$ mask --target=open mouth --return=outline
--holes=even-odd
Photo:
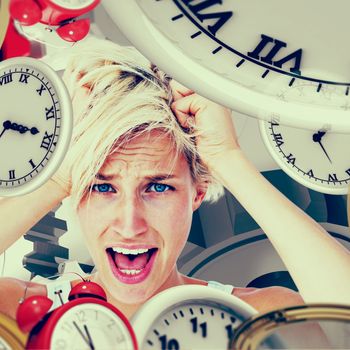
[[[126,283],[139,283],[143,281],[148,275],[151,271],[156,254],[158,250],[157,248],[146,249],[146,248],[133,249],[129,249],[117,247],[112,247],[106,249],[109,261],[112,268],[113,273],[121,282]]]

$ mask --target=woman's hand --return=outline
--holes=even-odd
[[[171,107],[179,122],[185,128],[194,128],[194,133],[199,154],[204,163],[210,168],[215,167],[215,163],[228,152],[239,149],[239,146],[231,117],[231,111],[197,94],[173,80],[171,83],[174,101]]]

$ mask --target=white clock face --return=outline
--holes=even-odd
[[[165,1],[149,0],[130,0],[116,6],[114,0],[105,0],[104,4],[111,16],[123,32],[135,46],[161,68],[178,80],[201,94],[243,113],[271,121],[272,114],[279,117],[281,122],[301,127],[320,128],[328,127],[334,131],[350,130],[350,118],[347,111],[350,107],[350,77],[349,52],[345,44],[347,40],[347,15],[350,10],[350,3],[345,0],[336,0],[336,11],[333,4],[316,0],[297,0],[290,4],[281,5],[279,0],[258,1],[254,0],[169,0]],[[289,95],[285,101],[279,98],[281,93],[292,88],[296,88],[297,93]],[[141,20],[133,21],[136,17]]]
[[[28,192],[43,184],[51,176],[58,167],[64,156],[69,145],[72,125],[71,106],[71,101],[64,85],[56,73],[43,63],[31,58],[16,58],[1,62],[0,69],[0,102],[1,106],[0,123],[0,195],[16,195]]]
[[[260,128],[265,144],[275,160],[285,172],[297,181],[310,188],[320,192],[332,194],[347,194],[350,181],[350,158],[348,150],[350,149],[350,134],[338,134],[326,132],[322,130],[317,130],[313,131],[300,129],[282,125],[275,121],[269,122],[260,121]]]
[[[168,289],[151,298],[136,314],[131,321],[141,349],[219,349],[227,349],[228,344],[236,329],[244,320],[255,314],[255,310],[236,297],[208,286],[196,285],[184,285]]]
[[[95,0],[51,0],[51,2],[58,6],[68,9],[76,10],[77,9],[83,9],[89,6],[95,2],[97,1]]]
[[[68,350],[87,349],[134,349],[132,339],[126,326],[122,320],[113,312],[109,309],[101,305],[93,303],[85,303],[73,307],[64,313],[56,325],[52,336],[50,349],[57,350],[70,349]]]
[[[219,304],[208,302],[204,304],[193,301],[192,303],[185,303],[170,309],[163,313],[152,325],[147,334],[141,347],[143,349],[188,349],[192,348],[201,349],[226,349],[233,334],[235,329],[242,323],[242,319],[238,317],[229,309],[224,307]]]

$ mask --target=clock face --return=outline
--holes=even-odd
[[[68,9],[76,10],[77,9],[83,9],[90,6],[92,4],[96,2],[96,0],[51,0],[52,3],[58,6]]]
[[[270,122],[260,121],[260,128],[263,139],[268,149],[275,160],[286,173],[294,179],[304,185],[310,188],[320,192],[332,194],[347,194],[350,181],[350,159],[348,151],[350,148],[350,134],[338,134],[326,132],[322,130],[317,130],[311,131],[282,125],[275,121]]]
[[[106,307],[93,303],[85,303],[74,306],[64,313],[56,324],[51,340],[50,349],[55,349],[60,350],[67,349],[110,349],[114,348],[121,349],[134,349],[133,342],[128,329],[125,324],[116,314]]]
[[[350,105],[350,80],[349,52],[344,44],[347,40],[347,14],[350,10],[350,3],[345,0],[339,0],[335,10],[333,4],[312,0],[308,1],[298,0],[291,5],[282,6],[279,0],[258,1],[254,0],[163,0],[132,0],[124,2],[116,7],[113,0],[105,0],[104,5],[111,16],[131,42],[154,63],[185,85],[205,96],[246,114],[268,120],[277,115],[281,123],[312,129],[324,129],[342,132],[350,129],[350,118],[348,112]],[[294,93],[283,99],[279,96],[294,88]],[[321,23],[328,23],[327,27]],[[140,20],[134,21],[137,16]]]
[[[139,342],[141,349],[227,349],[228,344],[236,329],[243,321],[254,314],[254,310],[240,300],[228,294],[206,286],[190,285],[185,285],[166,290],[152,298],[139,310],[132,320],[132,324]]]
[[[16,59],[2,62],[5,66],[0,68],[0,102],[2,109],[0,120],[0,176],[0,194],[8,195],[28,192],[44,182],[56,170],[64,156],[69,143],[71,130],[71,112],[70,99],[63,84],[56,75],[54,71],[48,71],[47,66],[33,59]]]

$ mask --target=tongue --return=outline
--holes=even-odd
[[[128,255],[126,255],[119,253],[115,253],[115,257],[114,259],[117,266],[121,269],[133,269],[138,270],[144,268],[147,263],[148,255],[148,253],[139,254],[135,257],[133,257],[133,260],[129,259]]]

